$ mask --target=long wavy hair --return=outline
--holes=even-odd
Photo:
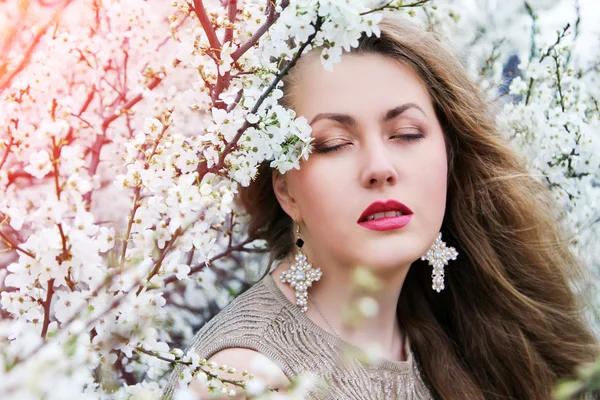
[[[571,287],[582,278],[584,269],[569,248],[568,233],[556,220],[561,211],[553,200],[547,187],[528,173],[523,160],[516,155],[495,124],[491,109],[459,61],[437,36],[401,19],[386,16],[380,24],[381,37],[363,37],[353,54],[381,54],[413,69],[426,85],[445,136],[449,171],[446,210],[441,231],[445,240],[460,251],[460,257],[449,266],[446,277],[446,290],[439,294],[431,290],[431,269],[423,260],[414,262],[405,280],[397,306],[397,319],[408,336],[426,381],[435,396],[444,399],[548,399],[557,379],[572,376],[577,365],[594,359],[598,351],[597,341],[584,321],[582,304]],[[257,179],[240,192],[240,201],[250,216],[249,231],[250,237],[266,240],[270,248],[271,261],[285,258],[294,251],[292,221],[279,205],[272,188],[272,172],[266,162],[260,167]],[[284,102],[293,109],[292,93],[294,86],[300,84],[303,63],[319,60],[310,55],[301,59],[286,78]]]

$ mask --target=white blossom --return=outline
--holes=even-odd
[[[25,171],[29,173],[38,179],[42,178],[48,174],[52,169],[52,165],[48,151],[42,150],[31,154],[29,158],[29,165],[25,167]]]
[[[0,31],[18,32],[0,58],[7,73],[1,74],[0,128],[0,231],[12,244],[0,256],[5,267],[0,269],[0,305],[6,318],[0,321],[0,358],[12,368],[0,368],[0,397],[29,398],[158,399],[175,358],[191,363],[180,376],[182,388],[194,379],[230,395],[230,391],[200,369],[209,368],[198,354],[168,348],[176,337],[188,342],[205,317],[202,312],[213,304],[223,308],[240,289],[250,270],[259,271],[259,261],[242,251],[226,252],[245,240],[248,220],[236,203],[239,186],[249,186],[264,161],[284,174],[309,159],[313,133],[307,119],[280,105],[285,89],[279,75],[310,38],[304,52],[318,48],[322,67],[333,72],[344,53],[358,46],[361,35],[380,35],[381,12],[368,12],[387,3],[388,8],[404,6],[401,1],[294,0],[274,3],[277,18],[267,31],[242,54],[238,51],[268,20],[263,2],[240,1],[230,40],[224,41],[229,12],[219,1],[203,2],[219,41],[217,49],[186,2],[108,0],[71,2],[44,33],[43,22],[52,19],[53,7],[19,9],[18,1],[0,5]],[[409,8],[414,20],[448,38],[484,94],[499,105],[497,121],[513,146],[527,161],[530,172],[547,185],[562,208],[561,222],[579,234],[572,250],[597,273],[600,257],[595,245],[599,230],[597,206],[600,195],[599,84],[597,38],[591,33],[589,1],[580,0],[582,11],[578,37],[562,28],[577,17],[571,2],[529,1],[536,14],[535,25],[520,1],[484,2],[450,0],[433,7]],[[302,375],[286,398],[304,398],[319,377]],[[255,377],[246,384],[247,393],[273,398],[284,395],[265,393],[266,383]],[[379,306],[372,298],[362,298],[358,309],[366,316],[376,315]],[[18,67],[36,32],[42,34],[26,63]],[[272,364],[253,365],[256,372],[276,373]],[[264,248],[263,240],[244,244],[244,248]],[[180,400],[191,397],[185,389],[178,392]],[[380,355],[374,350],[367,355],[374,361]],[[126,383],[124,374],[140,381]]]

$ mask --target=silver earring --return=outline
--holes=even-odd
[[[298,236],[296,244],[299,250],[295,257],[295,263],[291,266],[289,270],[282,271],[280,278],[282,282],[289,283],[291,287],[295,288],[296,303],[302,312],[307,312],[307,289],[311,286],[313,282],[318,281],[322,275],[320,268],[313,268],[312,264],[308,263],[307,258],[302,249],[304,242],[301,238],[299,226],[297,226],[296,232]]]
[[[445,288],[444,281],[444,265],[448,265],[448,260],[456,260],[458,253],[454,247],[447,247],[445,242],[441,240],[442,236],[441,231],[437,236],[436,240],[424,256],[421,257],[421,260],[426,260],[433,266],[432,277],[432,289],[437,291],[438,293]]]

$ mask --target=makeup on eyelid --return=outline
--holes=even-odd
[[[323,147],[322,145],[315,145],[314,150],[315,153],[322,154],[330,153],[339,150],[352,143],[340,143],[335,145],[327,147],[327,146]],[[416,129],[422,133],[414,134],[394,135],[389,138],[391,139],[398,138],[406,142],[412,142],[424,138],[424,135],[420,129]]]

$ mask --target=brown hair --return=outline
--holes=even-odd
[[[398,320],[411,341],[412,347],[432,392],[442,399],[548,399],[556,379],[571,376],[578,364],[593,360],[598,349],[596,340],[584,321],[580,305],[569,284],[581,279],[583,271],[557,223],[560,210],[552,200],[547,187],[527,173],[524,161],[519,159],[499,131],[486,103],[458,60],[434,35],[397,18],[386,17],[380,24],[381,37],[363,37],[354,54],[378,53],[397,60],[416,71],[427,87],[446,139],[449,168],[446,210],[441,231],[446,242],[458,249],[460,256],[449,266],[446,278],[446,290],[438,294],[431,289],[431,270],[424,261],[415,260],[406,278],[397,307]],[[249,232],[251,237],[265,239],[270,247],[272,260],[283,258],[293,251],[292,220],[281,208],[273,192],[271,170],[266,162],[260,167],[258,179],[241,191],[241,202],[250,215]],[[286,79],[286,98],[291,107],[290,90],[296,84],[305,60],[301,60]]]

